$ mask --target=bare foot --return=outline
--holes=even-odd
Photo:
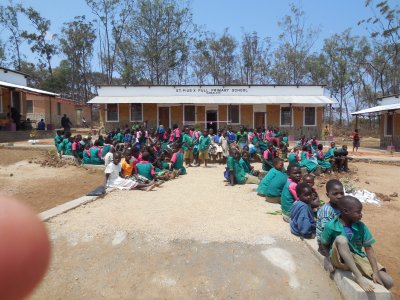
[[[158,184],[154,183],[153,184],[146,188],[146,192],[152,191],[156,186]]]
[[[164,182],[165,181],[159,181],[155,183],[156,188],[157,187],[161,186]]]
[[[332,273],[336,270],[335,269],[333,265],[331,263],[329,258],[325,257],[324,258],[324,269],[329,272]]]
[[[374,288],[374,286],[370,284],[366,278],[362,277],[361,278],[357,278],[355,279],[356,281],[365,292],[370,293],[368,292],[373,292]]]

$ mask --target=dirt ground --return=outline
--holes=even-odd
[[[314,266],[307,269],[293,250],[303,246],[290,233],[280,216],[267,214],[279,209],[279,205],[265,203],[254,193],[255,185],[225,187],[222,178],[223,166],[210,165],[208,169],[199,168],[189,169],[189,175],[165,184],[158,190],[148,193],[136,191],[116,191],[99,200],[51,220],[48,224],[54,247],[53,263],[45,281],[33,298],[51,298],[77,299],[92,295],[103,297],[129,298],[130,292],[136,292],[144,298],[165,294],[165,298],[194,297],[241,298],[245,297],[260,298],[259,291],[274,297],[279,290],[274,284],[261,285],[264,280],[289,284],[290,278],[271,265],[275,254],[267,260],[263,253],[272,249],[283,249],[289,252],[298,269],[305,269],[306,273],[299,271],[297,276],[323,289],[328,287],[334,300],[337,295],[330,282],[309,280],[306,274],[320,274],[319,265],[310,258],[307,263]],[[42,167],[34,162],[46,160],[46,150],[24,150],[0,148],[0,191],[18,198],[40,212],[81,196],[104,182],[102,171],[87,170],[73,166],[53,167]],[[370,204],[364,205],[363,220],[368,226],[377,242],[374,246],[378,259],[395,279],[394,296],[400,299],[400,240],[397,234],[399,226],[400,197],[389,197],[393,193],[400,195],[400,186],[397,182],[400,175],[400,166],[356,162],[349,165],[353,172],[351,177],[358,187],[387,196],[391,201],[384,201],[380,207]],[[230,262],[238,263],[228,276],[214,267],[217,261],[228,267]],[[322,177],[316,181],[321,198],[326,200],[323,188],[317,182],[326,182],[328,178]],[[241,285],[239,279],[249,275],[252,279]],[[109,286],[104,285],[111,273],[115,277]],[[287,298],[295,298],[292,289],[288,288]],[[215,282],[224,286],[224,293],[215,286]],[[313,290],[312,298],[320,297],[318,290]],[[98,267],[94,267],[96,258],[101,257]],[[127,270],[125,264],[132,265],[132,272]],[[86,274],[98,274],[90,280]],[[199,270],[198,274],[189,273],[191,269]],[[263,267],[269,268],[270,272],[264,273]],[[123,279],[118,276],[129,278],[129,284]],[[326,274],[321,271],[320,278],[325,278]],[[60,276],[66,279],[59,283]],[[223,284],[228,277],[232,280]]]
[[[363,221],[369,228],[376,241],[374,247],[379,262],[387,268],[387,270],[395,280],[395,284],[392,292],[396,299],[400,299],[400,239],[398,235],[398,231],[400,227],[400,197],[388,197],[395,192],[400,196],[400,187],[398,178],[400,178],[400,167],[387,165],[368,163],[351,163],[349,167],[357,174],[353,174],[352,178],[358,178],[358,182],[354,183],[361,189],[365,189],[371,192],[380,193],[391,199],[391,201],[383,201],[381,206],[377,206],[372,204],[364,204],[363,213]],[[324,188],[318,188],[319,193],[322,199],[327,199],[321,195],[325,193]],[[317,181],[326,181],[326,178],[322,178]]]
[[[43,167],[36,163],[45,159],[47,150],[24,150],[0,148],[0,189],[1,193],[15,197],[30,206],[37,212],[41,212],[58,205],[82,196],[103,183],[104,179],[103,174],[101,170],[87,170],[83,168],[78,168],[74,166],[64,166],[60,168],[50,167]]]

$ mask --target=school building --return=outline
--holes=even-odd
[[[203,85],[177,85],[173,86],[101,86],[98,90],[98,95],[88,102],[100,105],[100,121],[108,129],[119,127],[123,129],[126,124],[146,121],[149,127],[156,127],[161,124],[168,128],[177,123],[180,127],[189,125],[199,128],[212,128],[216,130],[227,126],[238,127],[242,124],[248,128],[267,128],[271,126],[279,128],[283,132],[296,136],[302,133],[312,135],[321,136],[324,108],[335,103],[332,99],[324,95],[324,86],[296,85],[291,86],[273,85],[248,85],[244,86],[232,85],[227,86]]]
[[[381,148],[385,148],[389,151],[400,151],[400,95],[399,94],[383,97],[378,99],[379,105],[377,106],[362,110],[351,113],[352,115],[356,116],[357,119],[359,115],[377,114],[381,116],[380,119],[380,144]]]
[[[18,126],[12,118],[12,114],[20,114],[20,120],[23,124],[28,118],[31,122],[34,129],[37,122],[44,118],[48,130],[60,127],[60,121],[63,114],[67,114],[74,126],[82,124],[80,123],[83,115],[89,123],[91,118],[91,109],[90,105],[84,105],[72,100],[62,98],[57,94],[43,90],[32,88],[27,86],[27,79],[29,75],[24,73],[2,67],[0,67],[0,130],[15,131]]]

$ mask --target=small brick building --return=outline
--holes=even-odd
[[[267,128],[271,126],[280,128],[280,130],[296,136],[302,133],[309,135],[320,135],[322,128],[324,107],[336,103],[330,98],[324,95],[324,86],[304,86],[256,85],[236,86],[190,85],[180,86],[101,86],[98,90],[98,96],[88,102],[100,105],[100,121],[108,129],[119,127],[123,128],[127,124],[147,121],[148,127],[156,127],[161,124],[170,128],[173,124],[184,125],[190,125],[200,128],[224,128],[228,125],[235,127],[243,125],[249,128]]]
[[[30,76],[27,74],[1,67],[0,68],[0,129],[12,131],[16,130],[16,125],[12,119],[12,109],[21,115],[21,122],[25,121],[28,119],[32,122],[32,126],[35,127],[37,122],[43,119],[47,125],[47,129],[51,129],[60,127],[60,121],[63,114],[67,114],[72,122],[73,126],[80,125],[83,115],[89,123],[91,116],[91,109],[90,105],[81,104],[75,101],[59,97],[59,95],[51,92],[33,88],[27,86],[27,78]]]
[[[374,107],[351,113],[356,116],[360,115],[371,114],[377,114],[381,116],[380,121],[380,148],[386,148],[393,151],[400,151],[400,95],[400,94],[383,97],[378,99],[379,105]]]

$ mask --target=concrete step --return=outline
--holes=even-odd
[[[345,271],[336,269],[333,278],[344,300],[392,300],[393,298],[392,294],[386,288],[378,284],[374,284],[371,280],[370,282],[375,288],[373,293],[366,293],[354,280],[353,274],[349,271]],[[318,245],[316,239],[308,240],[304,238],[304,241],[314,254],[320,262],[323,268],[324,257],[318,252]]]

